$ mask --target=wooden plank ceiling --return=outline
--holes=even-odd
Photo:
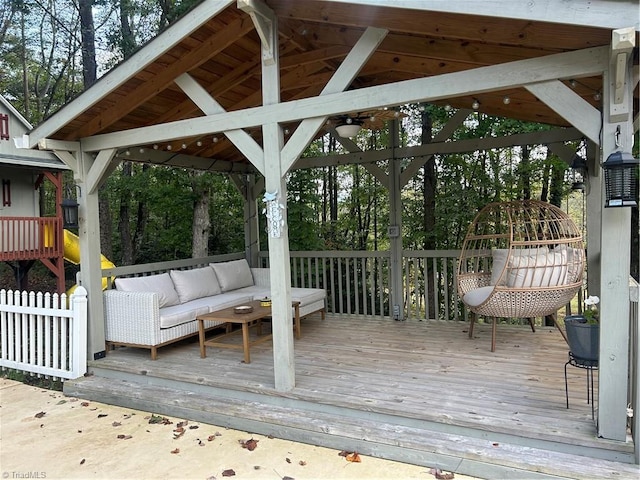
[[[280,40],[281,100],[286,101],[317,96],[368,25],[388,29],[389,33],[351,85],[353,89],[436,75],[609,44],[611,32],[605,29],[478,16],[332,3],[314,0],[265,0],[278,16]],[[261,57],[259,37],[249,16],[238,9],[235,3],[158,58],[59,129],[51,138],[62,140],[78,140],[83,137],[204,115],[173,81],[187,71],[228,111],[261,105]],[[456,108],[470,108],[475,97],[480,103],[479,111],[489,114],[565,127],[567,122],[524,89],[512,90],[457,97],[440,102]],[[162,145],[144,145],[140,147],[207,158],[249,164],[243,155],[221,134],[215,136],[187,139]],[[602,90],[601,77],[573,79],[571,87],[592,105],[602,108],[596,94]],[[261,132],[256,129],[247,131],[260,143]],[[285,125],[290,133],[297,125]],[[100,88],[102,79],[93,88]]]

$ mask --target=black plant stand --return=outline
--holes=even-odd
[[[595,419],[594,404],[594,393],[593,370],[598,370],[598,360],[592,360],[575,357],[572,352],[569,352],[569,359],[565,365],[564,369],[566,400],[567,410],[569,407],[569,399],[567,375],[567,366],[569,365],[587,370],[587,404],[591,403],[592,415],[592,419]]]

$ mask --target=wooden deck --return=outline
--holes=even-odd
[[[598,439],[590,407],[586,402],[586,371],[569,366],[570,409],[566,409],[564,379],[567,346],[558,331],[546,326],[532,333],[529,327],[499,325],[496,352],[490,353],[490,325],[477,325],[474,339],[468,339],[468,324],[331,316],[324,320],[314,316],[302,321],[302,338],[295,341],[296,388],[284,394],[274,390],[272,345],[269,341],[251,348],[251,364],[244,364],[239,350],[209,348],[205,359],[200,358],[197,338],[160,349],[157,361],[151,361],[148,349],[121,348],[90,364],[94,376],[64,385],[68,394],[220,424],[249,431],[342,448],[424,465],[438,463],[441,467],[488,478],[521,478],[513,474],[497,473],[493,466],[522,472],[579,478],[638,478],[638,467],[627,463],[633,460],[633,444]]]

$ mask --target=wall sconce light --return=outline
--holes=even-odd
[[[355,136],[360,131],[362,123],[360,120],[354,119],[348,117],[345,119],[340,121],[340,123],[334,128],[340,137],[346,138],[350,138]]]
[[[69,198],[65,198],[61,204],[63,220],[63,228],[67,229],[71,228],[75,229],[79,227],[78,220],[78,210],[79,206],[77,202],[73,199]]]
[[[479,100],[475,99],[474,99],[472,103],[472,107],[474,110],[478,110],[480,106],[480,104]]]
[[[640,164],[640,160],[635,158],[629,153],[620,151],[616,151],[610,155],[602,165],[604,172],[604,176],[606,196],[605,208],[610,207],[637,207],[638,183],[638,169]]]
[[[570,167],[573,171],[572,180],[573,180],[571,188],[575,191],[585,191],[585,185],[584,180],[587,174],[587,163],[585,159],[577,153],[574,157]]]

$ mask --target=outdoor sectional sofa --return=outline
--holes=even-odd
[[[245,259],[226,262],[212,263],[207,266],[185,270],[172,270],[161,274],[115,279],[115,289],[104,291],[105,330],[107,350],[117,345],[147,348],[151,350],[151,358],[156,360],[158,348],[197,334],[199,325],[195,317],[221,309],[270,296],[269,268],[250,268]],[[299,314],[301,318],[319,311],[324,319],[326,294],[324,289],[312,288],[291,288],[291,301],[300,301]],[[205,329],[222,326],[223,322],[205,321]]]

